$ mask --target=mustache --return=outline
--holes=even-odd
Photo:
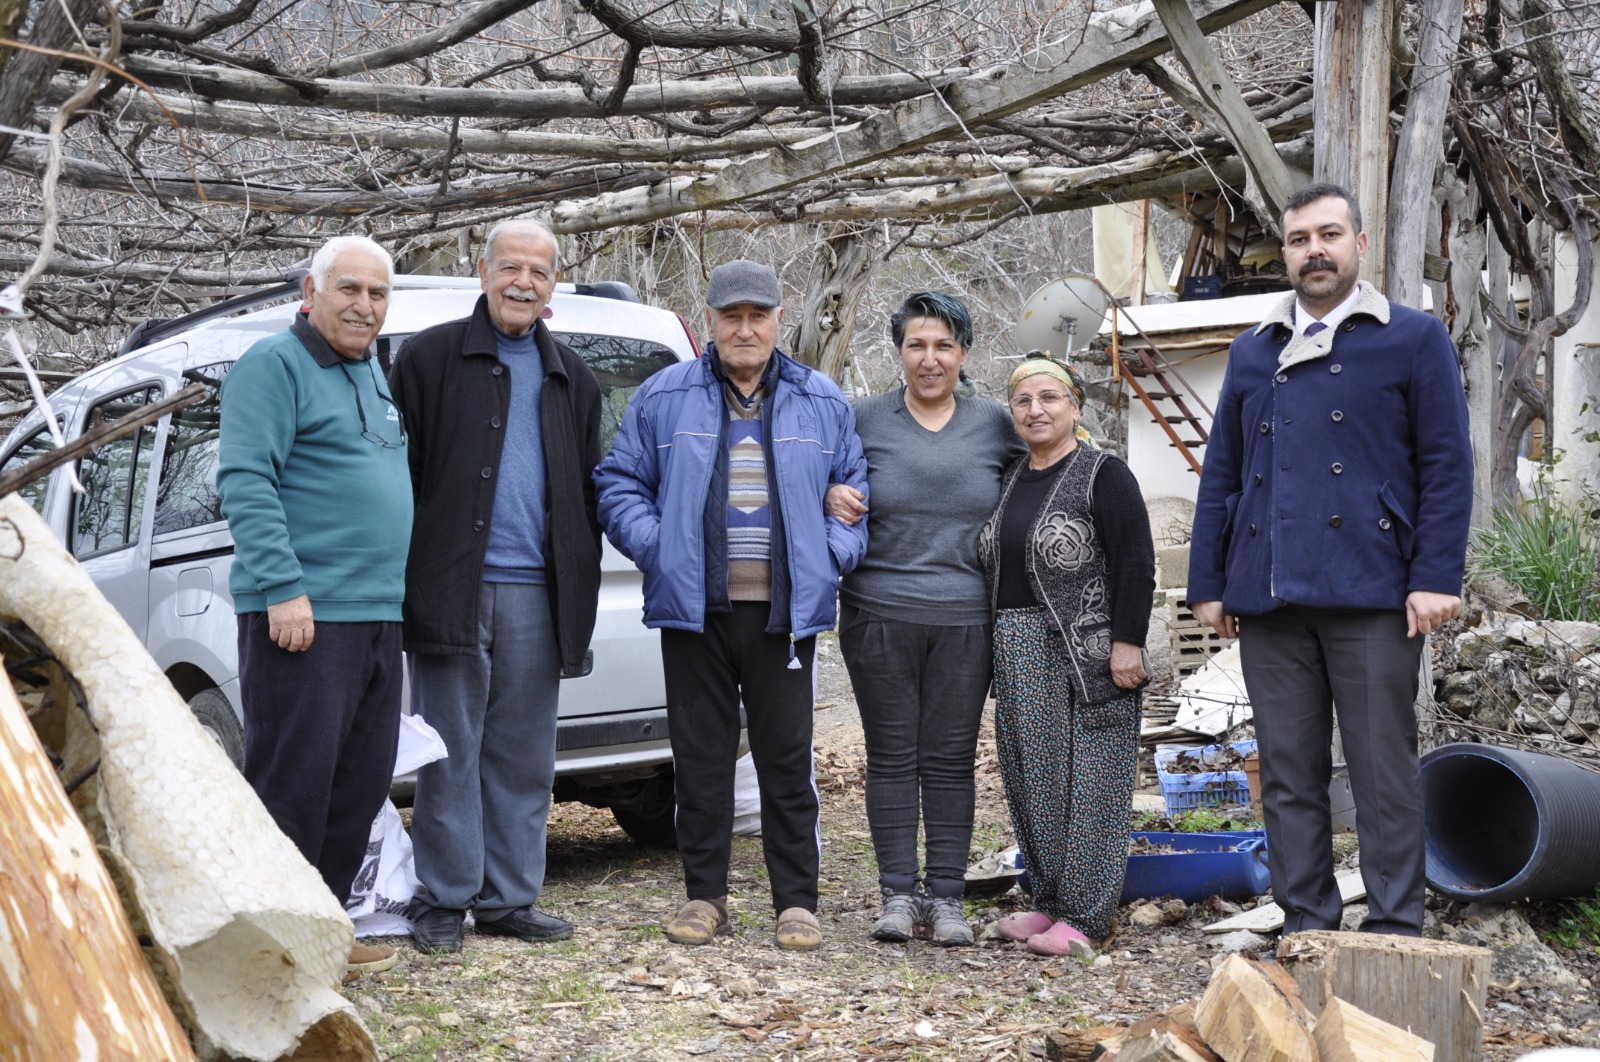
[[[537,292],[532,289],[524,289],[514,285],[506,287],[504,294],[508,297],[532,301],[537,299]]]
[[[376,319],[375,315],[368,315],[346,314],[341,319],[349,324],[357,324],[365,326],[370,326],[376,324]]]
[[[1299,274],[1303,276],[1312,271],[1321,270],[1337,271],[1337,264],[1330,259],[1324,258],[1313,258],[1306,261],[1302,266]]]

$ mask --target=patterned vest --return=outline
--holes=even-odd
[[[1058,471],[1031,529],[1026,570],[1035,596],[1045,608],[1055,630],[1062,635],[1071,669],[1070,677],[1081,703],[1102,703],[1128,694],[1111,680],[1111,614],[1107,594],[1105,557],[1092,520],[1092,491],[1094,479],[1107,454],[1079,445]],[[989,584],[992,609],[997,600],[999,553],[996,539],[1012,489],[1028,461],[1023,457],[1007,472],[997,508],[979,534],[979,556]]]

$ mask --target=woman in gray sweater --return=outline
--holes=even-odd
[[[956,395],[956,389],[972,338],[971,318],[960,300],[936,291],[909,296],[890,320],[906,383],[902,389],[856,401],[857,429],[867,457],[871,520],[868,554],[841,584],[840,643],[861,715],[867,752],[867,809],[883,897],[883,913],[871,932],[880,941],[905,942],[922,926],[934,943],[945,946],[971,945],[974,938],[961,906],[974,814],[974,764],[980,717],[991,678],[990,610],[977,548],[977,534],[998,500],[1003,469],[1025,451],[1005,407],[997,400]],[[842,517],[866,512],[855,492],[835,486],[830,511]],[[919,799],[926,844],[925,861],[918,860]]]

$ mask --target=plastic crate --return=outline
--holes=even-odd
[[[1231,749],[1243,756],[1255,755],[1257,748],[1257,741],[1249,740],[1227,744],[1199,747],[1164,746],[1157,749],[1155,760],[1159,785],[1170,816],[1203,807],[1219,807],[1230,804],[1248,805],[1251,800],[1247,774],[1242,770],[1207,771],[1193,774],[1168,770],[1180,756],[1189,757],[1198,756],[1203,764],[1216,760],[1223,749]]]
[[[1129,855],[1120,902],[1125,905],[1138,899],[1171,896],[1189,903],[1199,903],[1214,894],[1233,901],[1265,894],[1270,884],[1264,831],[1243,831],[1218,833],[1166,833],[1134,832],[1131,837],[1173,848],[1170,853]]]

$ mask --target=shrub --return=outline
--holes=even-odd
[[[1526,503],[1496,508],[1490,526],[1473,531],[1468,557],[1468,575],[1474,577],[1497,572],[1522,591],[1545,618],[1560,620],[1591,620],[1600,615],[1600,535],[1588,507],[1567,506],[1551,496],[1548,483],[1539,482]]]

